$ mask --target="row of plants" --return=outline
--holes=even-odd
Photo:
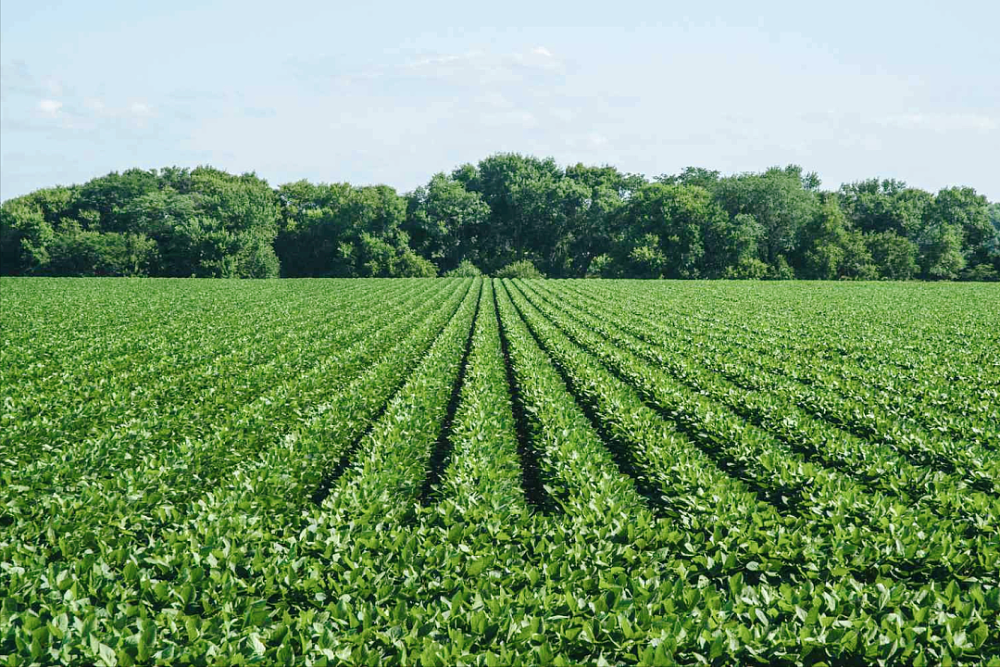
[[[896,497],[863,486],[841,471],[808,461],[771,433],[754,425],[701,391],[697,392],[624,346],[620,340],[607,340],[607,328],[594,321],[584,327],[548,308],[547,313],[572,338],[636,388],[651,405],[665,414],[733,473],[756,487],[774,506],[795,514],[817,513],[842,527],[857,527],[864,548],[859,551],[862,565],[885,567],[885,572],[911,573],[929,577],[938,567],[949,573],[971,577],[996,576],[997,534],[968,536],[923,508],[904,505]]]
[[[878,404],[900,442],[861,430],[848,389],[831,385],[818,412],[806,400],[825,385],[810,369],[837,374],[836,336],[806,322],[801,346],[785,330],[823,308],[840,313],[843,286],[828,285],[801,302],[789,294],[751,298],[745,284],[702,291],[695,285],[472,279],[451,280],[269,282],[178,289],[173,282],[76,283],[61,291],[54,280],[4,283],[2,372],[4,429],[0,462],[0,664],[132,665],[136,664],[695,665],[1000,664],[1000,501],[990,457],[996,429],[983,415],[953,424],[970,438],[925,440],[928,423]],[[910,321],[903,315],[868,334],[856,318],[839,324],[850,374],[876,362],[908,374],[943,373],[932,361],[913,367],[885,341]],[[967,347],[944,322],[914,326],[914,350]],[[785,308],[779,322],[755,336],[753,306],[773,298]],[[976,407],[988,382],[981,373],[953,388]],[[972,305],[958,296],[940,307],[944,317],[966,322]],[[793,361],[812,349],[829,352],[797,376]],[[967,372],[969,358],[946,371]]]
[[[30,497],[32,479],[4,488],[4,516],[12,526],[3,545],[3,560],[10,577],[7,591],[10,631],[5,641],[40,660],[83,664],[178,659],[185,655],[203,655],[214,639],[224,655],[237,655],[252,643],[247,635],[233,636],[231,619],[260,606],[258,598],[245,599],[242,594],[273,589],[267,573],[289,546],[284,536],[302,525],[301,516],[325,478],[352,448],[409,374],[470,291],[470,281],[456,281],[447,286],[442,299],[427,299],[426,293],[396,308],[396,324],[372,333],[357,346],[347,348],[330,360],[329,372],[312,378],[312,395],[298,394],[310,411],[292,411],[287,420],[274,422],[273,438],[231,457],[227,449],[243,444],[239,432],[198,441],[173,442],[165,456],[151,459],[141,471],[100,484],[84,484],[74,498],[44,491]],[[71,628],[35,641],[36,623],[58,625],[70,617],[79,620]],[[197,452],[226,453],[227,462],[215,457],[216,469],[192,469],[188,462],[198,460]],[[145,649],[134,641],[147,622],[157,627],[156,651],[149,642]],[[197,624],[207,643],[192,642],[187,622],[169,621],[177,613]],[[363,360],[358,375],[337,380],[336,370],[350,368],[352,359]],[[272,539],[260,539],[264,524],[278,526]],[[251,432],[271,420],[269,413],[257,424],[246,424]],[[213,484],[201,483],[210,473],[217,481]],[[256,407],[267,413],[266,403]]]
[[[752,368],[746,374],[780,383],[779,376],[790,380],[782,385],[796,397],[796,403],[811,413],[829,420],[860,437],[892,445],[916,463],[950,471],[964,472],[970,481],[987,488],[993,487],[993,480],[1000,479],[1000,455],[990,444],[998,442],[996,432],[985,423],[955,419],[950,420],[966,439],[940,428],[927,428],[916,420],[900,414],[895,401],[880,400],[878,395],[866,389],[851,391],[839,386],[834,390],[809,355],[783,351],[781,345],[771,345],[772,353],[766,354],[736,333],[726,340],[699,341],[686,347],[694,356],[705,348],[722,347],[730,359],[736,354]],[[646,340],[655,344],[662,341],[682,343],[689,337],[679,332],[676,319],[659,317],[655,306],[631,310],[641,321],[648,322],[652,332],[645,333]],[[623,303],[609,298],[600,301],[604,306]],[[768,388],[768,395],[781,392],[778,386]],[[966,386],[965,391],[974,398],[977,393]],[[980,404],[989,405],[988,401],[972,398]]]
[[[1000,361],[993,331],[998,315],[988,292],[975,289],[956,293],[934,289],[886,288],[882,286],[848,286],[824,292],[820,298],[807,298],[808,293],[747,288],[721,299],[718,290],[706,289],[703,297],[696,299],[673,298],[684,290],[655,289],[624,292],[607,283],[601,287],[614,293],[616,304],[639,304],[641,309],[658,313],[657,321],[675,324],[689,336],[707,335],[730,339],[740,336],[743,345],[761,353],[755,357],[762,361],[784,360],[787,371],[797,380],[822,383],[852,395],[873,396],[896,414],[921,421],[933,429],[960,427],[959,437],[967,437],[972,428],[987,433],[985,426],[1000,419],[996,406],[1000,391],[995,371]],[[827,326],[831,319],[839,323],[837,327]],[[666,318],[665,307],[673,317]]]
[[[76,368],[68,371],[39,363],[34,377],[11,378],[11,402],[5,416],[11,427],[1,437],[10,441],[13,450],[30,459],[30,466],[44,465],[48,458],[28,446],[43,437],[62,460],[77,450],[82,457],[100,458],[99,468],[113,472],[120,468],[106,458],[113,452],[133,452],[132,447],[102,447],[98,442],[128,438],[157,439],[146,427],[155,420],[165,438],[176,438],[177,430],[162,428],[166,420],[175,419],[191,426],[213,427],[216,420],[231,413],[231,406],[251,403],[280,382],[313,371],[319,362],[334,351],[358,339],[381,320],[364,323],[357,317],[361,308],[375,295],[361,289],[357,299],[336,300],[336,306],[305,308],[303,302],[293,302],[287,310],[278,303],[249,319],[242,314],[246,305],[238,302],[215,315],[225,324],[207,332],[196,325],[203,315],[192,309],[182,330],[169,325],[164,332],[147,322],[136,324],[136,331],[120,334],[146,340],[146,344],[127,353],[115,365],[81,359]],[[139,327],[156,332],[143,335]]]
[[[698,452],[684,436],[671,429],[671,423],[642,403],[635,391],[602,368],[595,358],[576,346],[540,314],[526,298],[514,299],[557,365],[563,368],[580,401],[594,410],[594,418],[604,425],[606,443],[622,448],[620,466],[631,473],[638,487],[653,485],[663,494],[650,500],[670,516],[691,507],[698,514],[693,497],[703,494],[718,504],[703,515],[704,527],[688,515],[680,514],[692,535],[685,536],[684,543],[697,557],[702,577],[739,576],[749,573],[755,580],[794,583],[803,588],[828,587],[832,596],[850,601],[861,615],[879,619],[883,613],[905,616],[924,603],[937,598],[937,605],[950,606],[947,601],[956,591],[942,595],[944,584],[936,581],[910,588],[886,567],[885,576],[867,574],[860,543],[871,536],[817,512],[785,517],[750,493],[732,478],[708,491],[691,487],[712,479],[710,458]],[[837,660],[883,661],[901,649],[904,661],[947,660],[948,653],[963,654],[955,645],[914,642],[915,632],[903,633],[909,641],[882,625],[882,631],[869,632],[856,653],[841,633],[819,633],[815,653]],[[967,628],[976,628],[985,641],[988,619],[996,620],[996,612],[973,601],[995,587],[995,575],[957,606]],[[891,587],[896,608],[889,608],[876,592],[884,591]],[[752,526],[752,530],[718,531],[719,526]],[[771,652],[772,660],[780,659],[780,648],[772,644],[763,650]],[[844,560],[823,560],[839,553]],[[712,515],[725,509],[732,510],[729,515]],[[809,632],[799,632],[800,640]]]
[[[615,326],[607,325],[608,339],[633,351],[664,369],[693,389],[716,400],[748,421],[772,433],[805,458],[841,471],[876,490],[898,496],[907,504],[927,502],[945,518],[963,516],[971,523],[992,532],[1000,513],[1000,502],[994,495],[971,489],[961,475],[935,470],[933,466],[916,466],[888,444],[863,440],[801,409],[796,402],[803,387],[738,365],[743,354],[737,345],[724,345],[715,350],[708,344],[693,346],[677,336],[660,336],[658,346],[638,337],[652,338],[643,328],[642,320],[621,318]],[[580,308],[569,315],[587,324],[596,319],[586,312],[587,306],[582,304]],[[548,296],[552,304],[567,303],[567,296]]]

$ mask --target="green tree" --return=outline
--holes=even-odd
[[[696,167],[688,166],[680,174],[672,175],[662,175],[653,179],[658,182],[670,185],[679,185],[698,186],[711,191],[720,179],[720,172]]]
[[[986,243],[987,254],[996,271],[1000,273],[1000,203],[991,203],[989,209],[989,217],[993,230],[992,239]]]
[[[303,181],[279,187],[278,198],[282,205],[282,218],[275,246],[285,275],[291,277],[337,277],[388,276],[393,274],[396,257],[408,249],[408,236],[403,227],[406,216],[406,200],[387,186],[352,186],[346,183],[314,185]]]
[[[490,209],[477,192],[469,192],[461,182],[440,172],[434,176],[426,187],[418,187],[408,198],[408,210],[403,229],[409,234],[410,244],[418,254],[434,262],[444,270],[448,271],[458,266],[464,257],[479,262],[477,240],[484,232],[490,216]]]
[[[653,183],[640,188],[629,200],[623,211],[627,236],[631,237],[629,253],[630,261],[637,275],[648,277],[695,278],[703,275],[705,268],[705,237],[716,240],[712,233],[725,225],[727,219],[725,213],[712,198],[711,193],[699,186],[674,185],[663,183]]]
[[[7,275],[31,274],[46,266],[50,260],[48,247],[54,239],[55,235],[52,225],[46,221],[41,206],[27,198],[19,198],[4,202],[0,209],[0,270]]]
[[[761,267],[766,275],[768,265],[760,259],[762,243],[765,237],[765,231],[751,214],[738,214],[732,219],[725,215],[715,218],[705,230],[705,263],[706,277],[736,277],[761,278]]]
[[[790,166],[783,169],[773,168],[759,174],[751,173],[722,178],[712,189],[715,198],[732,218],[740,214],[751,214],[764,230],[762,242],[763,260],[776,267],[778,256],[794,253],[800,229],[815,217],[818,206],[815,178],[811,175],[803,175],[800,166]]]
[[[281,186],[278,190],[278,198],[282,205],[282,217],[275,247],[282,264],[283,274],[289,277],[350,277],[355,269],[350,253],[345,253],[341,245],[350,243],[356,236],[346,211],[352,188],[349,184],[312,184],[304,180]]]
[[[923,277],[932,280],[956,280],[966,265],[965,257],[962,251],[963,245],[963,235],[961,226],[957,224],[939,222],[932,225],[927,229],[922,237],[920,245],[921,257],[920,261]]]
[[[501,152],[434,177],[405,197],[386,185],[290,183],[274,189],[253,173],[234,175],[209,167],[117,171],[77,186],[45,188],[0,204],[0,273],[40,275],[136,275],[264,278],[282,275],[291,277],[418,276],[472,274],[481,268],[489,273],[522,261],[551,277],[781,278],[990,279],[1000,272],[1000,207],[965,187],[944,188],[935,196],[899,181],[871,179],[844,185],[835,193],[821,191],[818,177],[795,166],[729,176],[692,166],[677,174],[659,176],[652,182],[609,166],[572,165],[563,169],[553,159]]]
[[[561,276],[571,276],[600,275],[612,266],[608,250],[614,246],[621,234],[621,211],[629,200],[638,190],[646,185],[646,181],[642,176],[624,173],[611,166],[592,167],[578,164],[566,168],[565,177],[574,184],[574,199],[571,206],[566,207],[566,222],[563,239],[558,245]],[[597,260],[598,266],[590,267]]]
[[[161,183],[157,170],[130,169],[121,173],[113,172],[105,176],[93,179],[79,187],[69,207],[69,216],[81,222],[89,218],[91,224],[81,224],[84,230],[130,233],[142,233],[146,231],[134,216],[136,210],[129,205],[137,198],[161,189]]]
[[[767,264],[756,258],[751,257],[742,258],[734,265],[727,267],[722,276],[726,279],[749,280],[762,280],[767,278],[771,275],[771,271]]]
[[[643,235],[632,244],[627,256],[625,273],[626,277],[633,278],[655,279],[664,277],[664,273],[668,266],[668,259],[660,249],[661,241],[659,235],[647,233]]]
[[[891,231],[869,234],[865,237],[873,262],[880,277],[895,280],[908,280],[917,275],[919,268],[917,261],[918,255],[917,245],[908,239]]]
[[[992,265],[986,264],[979,264],[964,270],[961,280],[983,282],[995,282],[1000,281],[1000,273]]]
[[[962,252],[968,263],[973,265],[991,263],[990,248],[995,236],[995,229],[990,221],[988,201],[985,197],[977,194],[974,189],[966,187],[954,187],[940,190],[928,212],[928,225],[935,228],[945,225],[955,225],[961,230]]]
[[[78,229],[67,230],[56,236],[50,246],[51,260],[43,270],[45,274],[63,276],[145,276],[156,262],[157,244],[143,234],[112,232],[102,232]]]
[[[836,198],[827,197],[814,217],[801,228],[799,238],[799,251],[801,258],[802,277],[829,280],[848,277],[853,278],[868,278],[876,276],[876,271],[862,235],[850,228]]]
[[[412,249],[405,248],[398,256],[393,277],[435,277],[439,274],[436,265],[429,260],[415,253]]]
[[[881,233],[890,232],[906,238],[916,238],[924,225],[924,218],[927,210],[934,202],[934,196],[923,190],[908,188],[904,182],[891,179],[869,179],[842,186],[839,192],[840,204],[852,226],[864,233]]]
[[[464,166],[453,172],[453,177],[464,185],[467,190],[477,193],[490,208],[490,218],[479,241],[481,250],[479,254],[481,265],[489,272],[516,260],[531,259],[552,265],[558,241],[562,240],[566,216],[565,199],[571,190],[575,201],[579,202],[584,198],[580,190],[567,187],[560,169],[552,158],[542,159],[513,153],[502,153],[485,158],[474,168]]]

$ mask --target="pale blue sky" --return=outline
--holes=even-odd
[[[898,178],[930,190],[962,183],[1000,201],[1000,3],[995,0],[790,2],[502,2],[190,2],[3,0],[0,4],[0,198],[6,199],[45,185],[77,183],[116,169],[208,164],[236,172],[254,170],[274,185],[298,179],[388,184],[408,191],[434,174],[501,150],[555,157],[561,163],[606,163],[651,176],[695,165],[733,173],[793,162],[819,173],[826,187],[873,176]]]

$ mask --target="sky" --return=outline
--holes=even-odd
[[[174,0],[170,2],[2,0],[0,9],[0,200],[47,186],[77,183],[124,168],[211,165],[233,172],[253,171],[275,185],[304,178],[316,182],[384,183],[408,192],[435,174],[501,151],[554,157],[560,164],[609,164],[651,177],[696,165],[730,174],[794,163],[819,174],[826,189],[870,177],[895,178],[928,190],[963,184],[1000,202],[1000,1],[848,0],[832,3],[723,0],[708,3],[678,2],[395,2]]]

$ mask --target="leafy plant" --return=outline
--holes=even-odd
[[[540,279],[545,277],[534,265],[530,260],[520,260],[511,263],[498,270],[495,275],[498,278]]]
[[[0,663],[12,665],[261,664],[575,665],[766,664],[1000,665],[1000,438],[995,334],[1000,304],[987,284],[491,280],[477,276],[458,279],[259,281],[3,278],[0,439]],[[371,262],[399,258],[367,249]]]

